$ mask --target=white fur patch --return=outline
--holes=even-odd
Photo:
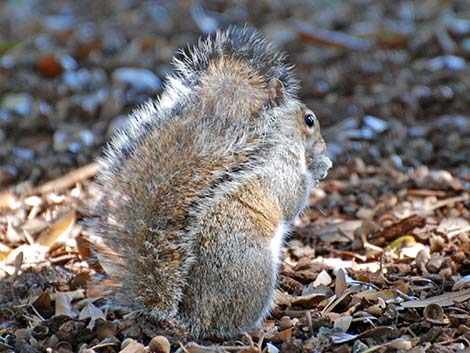
[[[281,261],[281,254],[284,243],[284,238],[289,231],[289,227],[288,226],[284,221],[280,221],[277,226],[273,237],[271,240],[270,245],[271,251],[275,265],[276,265],[276,270]]]
[[[273,287],[271,291],[269,300],[266,303],[255,324],[253,327],[258,327],[265,318],[270,313],[272,304],[274,299],[274,295],[277,284],[277,280],[279,267],[281,260],[282,249],[284,244],[284,239],[289,232],[290,228],[288,224],[284,221],[280,221],[277,226],[272,239],[271,238],[270,247],[273,259],[274,268],[273,269]]]
[[[300,156],[299,160],[300,170],[303,176],[304,175],[308,173],[306,159],[304,154],[303,152]]]

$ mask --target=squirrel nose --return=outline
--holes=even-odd
[[[324,141],[322,140],[315,142],[314,147],[313,145],[313,150],[314,154],[320,154],[324,153],[326,149],[326,145]]]

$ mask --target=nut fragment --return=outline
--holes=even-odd
[[[287,316],[283,316],[280,320],[280,330],[284,330],[290,328],[294,326],[294,322]]]
[[[444,312],[442,308],[439,304],[434,303],[430,303],[432,304],[427,305],[424,310],[424,315],[427,321],[434,324],[447,324],[450,322],[448,318],[445,317]]]
[[[105,321],[106,322],[101,322],[97,325],[96,332],[98,339],[102,340],[106,338],[114,336],[116,332],[116,329],[113,323]]]
[[[163,336],[156,336],[154,337],[153,337],[148,346],[149,347],[151,352],[154,353],[169,353],[170,351],[170,344],[167,338]]]
[[[73,352],[73,348],[71,344],[70,343],[65,341],[60,341],[62,342],[58,342],[55,348],[56,348],[57,351],[62,352]]]
[[[426,266],[430,273],[437,273],[441,268],[443,265],[445,261],[445,257],[441,255],[432,255]]]
[[[49,332],[49,328],[46,326],[40,325],[38,325],[34,327],[32,331],[32,335],[36,338],[41,339],[45,338],[48,334]]]

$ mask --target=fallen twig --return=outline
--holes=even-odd
[[[74,185],[75,184],[80,181],[88,179],[92,177],[96,174],[99,169],[99,165],[96,161],[92,163],[87,165],[80,168],[74,170],[60,177],[53,180],[47,182],[39,186],[35,189],[33,189],[33,193],[45,194],[50,192],[63,190]]]

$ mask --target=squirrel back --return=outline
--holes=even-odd
[[[281,245],[290,223],[304,208],[311,186],[323,176],[332,163],[320,154],[324,151],[324,143],[319,134],[319,127],[307,131],[304,125],[305,106],[296,98],[298,83],[283,54],[278,52],[257,32],[232,27],[200,42],[173,61],[176,72],[168,77],[165,89],[160,99],[149,102],[133,113],[130,122],[114,136],[100,161],[102,168],[97,178],[101,192],[101,200],[92,212],[96,217],[88,223],[89,232],[95,235],[98,259],[109,276],[117,283],[116,300],[134,310],[145,310],[160,320],[175,320],[199,337],[214,334],[230,336],[255,326],[268,312],[276,282]],[[255,295],[251,304],[244,304],[251,292],[254,287]],[[306,153],[307,144],[312,151]]]

